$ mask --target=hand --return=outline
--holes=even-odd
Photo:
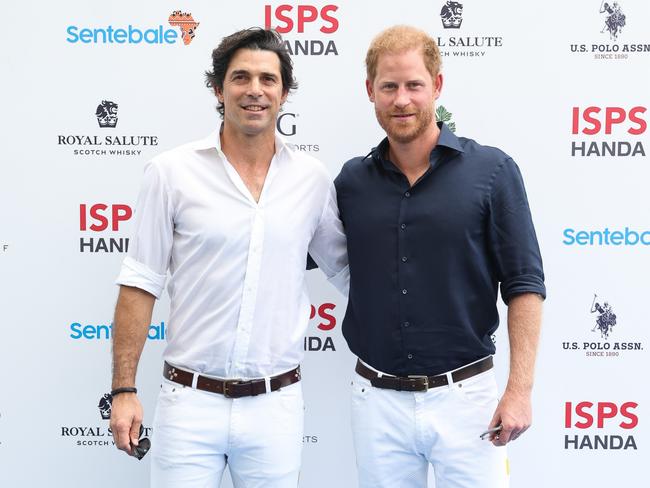
[[[518,393],[507,389],[498,404],[493,417],[489,425],[489,429],[502,424],[502,428],[498,433],[492,434],[490,439],[495,446],[504,446],[509,442],[515,440],[529,428],[532,422],[532,411],[530,393]]]
[[[134,455],[134,446],[137,446],[143,417],[143,410],[140,401],[135,393],[122,393],[113,397],[110,425],[116,447],[121,450],[132,456]]]

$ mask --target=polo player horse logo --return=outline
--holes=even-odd
[[[617,2],[615,2],[611,5],[603,0],[601,4],[600,13],[606,13],[605,25],[601,31],[603,34],[606,30],[610,35],[610,39],[616,40],[621,32],[626,23],[626,18]]]
[[[607,339],[613,328],[616,324],[616,316],[613,312],[613,308],[605,301],[602,306],[596,301],[597,296],[595,293],[590,312],[599,314],[596,320],[596,324],[592,330],[592,332],[599,330],[601,334],[601,337]]]

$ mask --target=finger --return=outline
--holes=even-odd
[[[498,446],[505,446],[510,440],[513,431],[514,430],[510,429],[503,428],[493,436],[492,441],[493,445]]]
[[[134,419],[132,423],[131,428],[129,433],[129,437],[131,445],[136,446],[138,446],[141,426],[141,421],[137,419]]]
[[[124,422],[117,422],[113,425],[112,423],[111,427],[113,434],[115,444],[118,449],[128,452],[130,455],[131,447],[129,437],[129,426]]]

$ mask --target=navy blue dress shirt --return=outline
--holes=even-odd
[[[496,305],[499,283],[505,303],[516,294],[536,293],[546,297],[542,262],[521,174],[515,162],[499,149],[483,146],[470,139],[455,136],[444,124],[439,124],[441,130],[438,142],[430,156],[430,168],[412,187],[402,172],[387,158],[388,140],[384,139],[368,156],[354,158],[346,163],[335,181],[340,213],[346,231],[350,270],[349,302],[343,323],[343,333],[352,352],[368,364],[386,373],[402,376],[421,374],[432,375],[451,370],[495,352],[492,336],[500,323]]]

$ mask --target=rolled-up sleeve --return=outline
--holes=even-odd
[[[337,288],[346,297],[349,289],[349,272],[346,236],[339,215],[335,188],[331,183],[320,220],[309,246],[309,254],[328,278],[329,282]]]
[[[146,164],[142,183],[136,206],[135,214],[134,231],[129,244],[129,252],[122,265],[116,284],[140,288],[159,298],[164,288],[173,240],[173,208],[167,183],[161,168],[153,162]]]
[[[536,293],[546,298],[542,260],[522,177],[519,168],[511,158],[507,158],[498,168],[493,178],[489,200],[489,215],[488,236],[490,249],[500,285],[502,298],[506,304],[515,295],[525,293]]]

